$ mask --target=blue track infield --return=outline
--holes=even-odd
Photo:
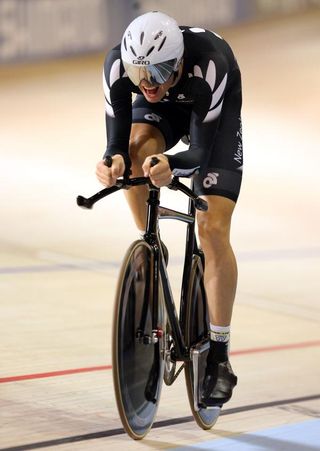
[[[320,451],[320,419],[313,419],[297,423],[261,430],[254,432],[239,434],[226,438],[207,441],[188,446],[173,448],[166,451],[190,451],[194,450],[229,451],[305,451]]]

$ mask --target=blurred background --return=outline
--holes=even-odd
[[[197,24],[202,27],[211,28],[218,28],[267,19],[283,17],[293,13],[301,13],[309,9],[319,7],[319,0],[199,0],[196,4],[191,0],[147,0],[141,1],[127,0],[0,0],[1,33],[0,60],[2,64],[31,61],[38,59],[47,59],[103,51],[115,45],[120,41],[123,31],[133,18],[150,10],[161,10],[174,17],[181,24]]]

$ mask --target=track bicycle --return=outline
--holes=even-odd
[[[201,390],[209,347],[209,321],[203,276],[204,270],[204,254],[198,246],[195,231],[195,221],[196,209],[207,211],[207,203],[181,182],[178,177],[174,177],[167,188],[181,192],[189,198],[188,211],[185,213],[160,206],[160,189],[154,186],[148,177],[118,178],[115,186],[104,189],[89,198],[78,196],[77,201],[79,206],[89,209],[99,200],[119,190],[145,185],[149,188],[146,228],[142,238],[133,242],[125,255],[120,272],[115,300],[112,341],[112,360],[114,387],[119,414],[125,431],[134,439],[142,439],[151,429],[158,408],[163,380],[168,385],[172,385],[184,368],[188,397],[192,413],[198,425],[204,429],[210,429],[219,417],[221,406],[206,408],[200,402]],[[159,219],[174,219],[186,223],[186,238],[179,315],[175,306],[167,271],[167,251],[160,238]],[[110,166],[113,162],[110,156],[106,164]],[[182,362],[180,367],[177,371],[177,362]],[[151,164],[158,164],[156,157]]]

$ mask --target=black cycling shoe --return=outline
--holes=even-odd
[[[210,361],[207,364],[200,402],[205,407],[210,407],[221,406],[232,398],[232,392],[237,383],[237,376],[233,372],[232,368],[229,361],[222,362]]]

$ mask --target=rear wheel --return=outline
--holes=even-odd
[[[152,249],[144,240],[133,242],[125,257],[119,278],[114,312],[113,331],[113,373],[115,392],[119,414],[125,430],[133,439],[142,439],[148,432],[152,426],[157,409],[162,385],[164,364],[163,357],[163,336],[164,320],[163,303],[159,301],[156,311],[157,324],[156,333],[153,327],[153,306],[154,254]]]
[[[206,296],[203,277],[203,268],[200,257],[196,255],[193,258],[189,284],[186,312],[186,319],[185,338],[187,346],[192,346],[200,342],[199,341],[208,339],[209,325],[209,320],[207,306]],[[210,429],[215,423],[219,416],[221,408],[217,407],[210,409],[202,408],[196,409],[194,403],[194,389],[193,366],[192,361],[187,361],[185,368],[185,373],[188,396],[191,409],[194,417],[198,425],[204,429]],[[204,376],[207,352],[205,352],[200,356],[199,375],[199,384],[202,384]]]

